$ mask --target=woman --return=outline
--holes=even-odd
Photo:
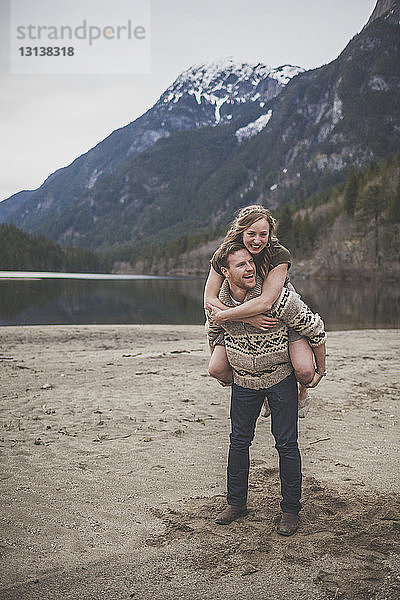
[[[225,321],[244,321],[264,331],[276,325],[278,321],[266,315],[281,292],[284,285],[293,289],[288,277],[288,271],[291,261],[290,252],[280,244],[274,234],[275,220],[267,209],[260,205],[251,205],[240,210],[227,233],[224,241],[241,241],[253,256],[258,274],[264,279],[262,294],[234,308],[228,308],[217,297],[224,278],[213,257],[204,293],[204,307],[212,313],[213,320],[220,325]],[[308,391],[305,385],[311,381],[314,375],[313,353],[307,341],[293,330],[288,329],[289,353],[296,377],[300,384],[299,403],[299,416],[304,416],[308,411]],[[227,358],[223,340],[219,339],[213,350],[209,366],[209,374],[223,385],[230,385],[232,381],[232,371]],[[266,405],[267,416],[269,411]]]

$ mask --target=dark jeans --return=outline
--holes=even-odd
[[[228,492],[227,500],[229,504],[237,506],[245,505],[247,500],[249,465],[249,448],[254,437],[256,422],[261,410],[266,395],[268,399],[271,411],[271,430],[276,442],[275,446],[279,455],[279,461],[282,499],[281,508],[283,512],[296,513],[300,512],[301,483],[302,479],[300,454],[297,441],[298,432],[297,423],[298,398],[297,383],[293,373],[281,382],[267,389],[257,390],[252,390],[233,384],[231,398],[231,429],[227,474]]]

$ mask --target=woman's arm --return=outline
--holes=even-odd
[[[242,321],[248,317],[264,313],[269,311],[275,301],[279,296],[285,283],[288,267],[288,263],[283,263],[273,268],[268,274],[264,281],[261,295],[246,302],[236,307],[227,309],[213,316],[214,322],[220,325],[226,321]],[[210,304],[222,308],[214,302],[207,302]]]
[[[222,310],[227,309],[226,305],[225,305],[219,300],[218,295],[222,284],[224,280],[223,276],[217,273],[211,265],[207,280],[205,285],[204,296],[204,308],[206,309],[208,303],[219,308]]]
[[[269,330],[271,327],[275,327],[279,322],[279,319],[263,314],[259,314],[254,316],[244,318],[242,322],[249,324],[258,329],[265,331]],[[209,304],[206,306],[209,317],[213,323],[217,323],[220,319],[218,317],[222,311],[215,306]]]

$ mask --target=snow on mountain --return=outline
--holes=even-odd
[[[215,124],[221,122],[221,106],[243,103],[251,101],[260,101],[261,106],[277,94],[288,82],[293,77],[305,69],[289,65],[273,68],[260,63],[256,64],[238,63],[229,58],[212,63],[194,66],[182,73],[160,98],[159,103],[164,104],[177,103],[186,95],[193,97],[199,106],[203,103],[213,105]]]
[[[304,69],[295,66],[287,65],[283,65],[272,70],[268,76],[276,80],[283,85],[287,85],[287,84],[293,77],[302,72],[304,72]]]
[[[272,115],[272,110],[270,110],[265,114],[260,116],[259,118],[245,126],[239,129],[234,133],[239,143],[243,141],[251,138],[258,134],[262,129],[266,127]]]

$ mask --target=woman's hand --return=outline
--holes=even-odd
[[[252,317],[248,317],[242,321],[249,324],[258,329],[262,331],[267,331],[272,328],[277,326],[279,324],[279,320],[270,316],[264,314],[260,314]]]
[[[243,319],[243,322],[247,323],[260,330],[266,331],[278,325],[279,320],[270,316],[264,314],[261,314]],[[229,319],[227,319],[224,311],[217,307],[209,303],[206,306],[206,308],[210,317],[215,324],[220,326]]]
[[[211,320],[217,325],[222,325],[223,321],[222,316],[224,311],[217,307],[209,303],[206,304],[206,309],[208,313]]]
[[[313,378],[310,383],[306,384],[305,387],[308,388],[313,388],[317,386],[319,384],[323,377],[323,375],[318,374],[320,373],[315,372]]]

